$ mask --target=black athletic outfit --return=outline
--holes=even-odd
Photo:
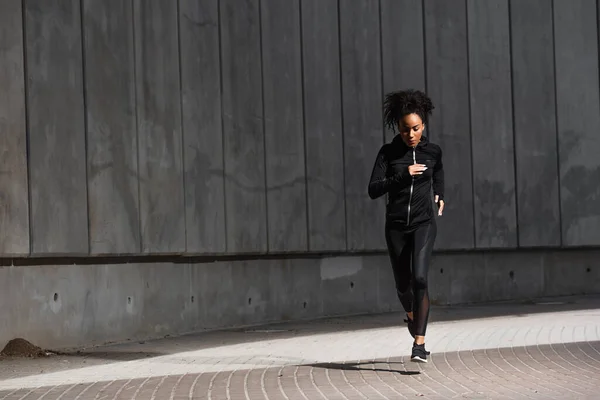
[[[425,336],[429,312],[428,281],[427,277],[430,258],[437,231],[433,203],[433,196],[438,195],[440,200],[444,200],[444,177],[441,148],[430,142],[423,136],[415,148],[408,147],[398,134],[392,142],[383,146],[378,153],[367,190],[372,200],[388,194],[385,234],[399,299],[405,311],[414,313],[415,335]],[[424,164],[428,168],[420,175],[411,176],[407,168],[412,164]]]

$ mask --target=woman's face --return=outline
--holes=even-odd
[[[416,113],[406,115],[398,122],[398,129],[401,136],[405,144],[410,147],[416,147],[420,141],[424,129],[424,125],[422,120]]]

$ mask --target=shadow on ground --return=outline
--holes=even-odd
[[[364,371],[394,373],[407,376],[414,375],[419,375],[421,371],[409,371],[407,370],[391,369],[392,364],[399,364],[404,365],[404,362],[382,362],[372,361],[374,362],[356,363],[327,363],[307,364],[302,366],[327,369],[349,371]],[[378,364],[388,365],[390,368],[375,367]],[[372,367],[363,367],[371,364]]]

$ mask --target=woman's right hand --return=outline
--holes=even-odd
[[[422,164],[412,164],[414,165],[410,165],[408,168],[409,173],[411,176],[420,175],[427,169],[427,166]]]

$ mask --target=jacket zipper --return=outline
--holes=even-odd
[[[408,207],[408,211],[407,224],[405,225],[409,226],[410,222],[411,210],[411,204],[413,192],[414,182],[414,176],[412,176],[412,180],[410,189],[410,193]],[[413,164],[416,164],[416,161],[415,148],[413,148]]]

